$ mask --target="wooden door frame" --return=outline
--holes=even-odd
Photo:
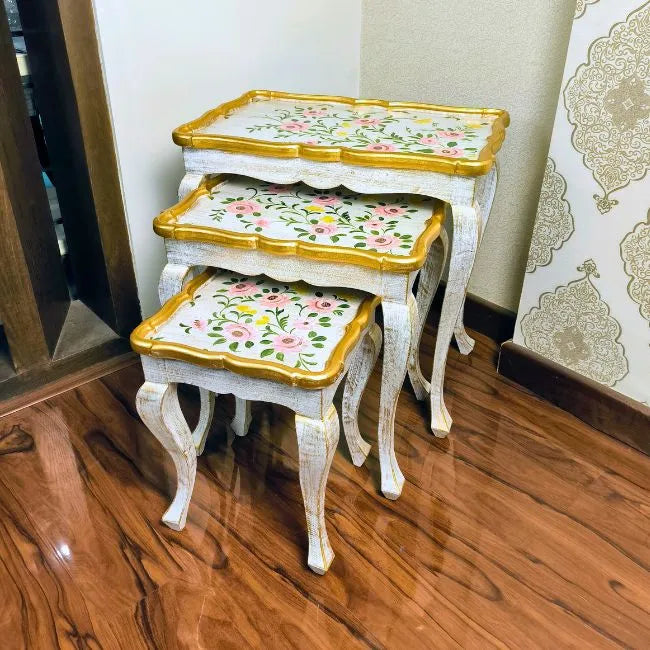
[[[93,369],[135,358],[129,351],[128,336],[141,317],[111,120],[91,0],[24,0],[31,3],[30,10],[43,6],[53,30],[58,30],[54,46],[67,66],[82,135],[82,154],[85,158],[108,282],[112,316],[108,324],[120,337],[81,351],[70,351],[67,356],[55,355],[55,348],[64,324],[70,303],[62,276],[58,248],[40,175],[40,171],[8,28],[4,7],[0,7],[0,28],[3,32],[4,47],[0,70],[0,103],[7,107],[6,120],[0,127],[0,253],[7,268],[0,280],[0,303],[5,303],[2,316],[17,374],[0,383],[0,413],[11,405],[12,409],[30,401],[29,391],[39,390],[40,399],[57,392],[56,386],[76,372],[91,373]],[[35,189],[25,181],[31,177]]]
[[[127,337],[141,318],[130,243],[120,181],[114,137],[102,66],[99,42],[95,27],[95,17],[91,0],[57,0],[62,29],[76,98],[88,169],[115,316],[115,332]]]

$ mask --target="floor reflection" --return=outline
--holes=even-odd
[[[143,375],[136,365],[0,419],[0,551],[1,639],[17,639],[15,647],[52,647],[72,641],[81,647],[130,648],[263,647],[504,647],[649,645],[650,629],[645,604],[649,599],[650,461],[497,377],[493,367],[494,345],[480,337],[470,360],[451,354],[446,399],[455,421],[451,437],[437,440],[427,431],[428,413],[407,388],[401,393],[396,424],[396,450],[406,481],[401,499],[393,503],[380,496],[376,435],[380,375],[372,375],[360,411],[360,429],[374,447],[365,466],[353,467],[342,436],[329,478],[326,503],[328,527],[336,558],[327,576],[317,577],[304,566],[306,543],[293,414],[281,407],[255,403],[250,435],[238,439],[229,427],[234,405],[231,396],[219,396],[214,423],[202,458],[185,531],[174,532],[159,523],[175,485],[174,467],[162,448],[138,419],[132,404]],[[181,402],[191,424],[199,412],[196,391],[181,390]],[[429,330],[423,346],[434,340]]]

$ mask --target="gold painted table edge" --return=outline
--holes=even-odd
[[[133,350],[142,355],[183,361],[204,367],[229,370],[240,375],[282,382],[290,386],[296,386],[307,389],[319,389],[330,385],[342,374],[347,357],[358,341],[361,333],[369,323],[372,315],[380,301],[379,297],[370,295],[360,304],[353,320],[346,326],[343,336],[334,348],[324,368],[317,372],[300,369],[293,369],[277,362],[243,358],[229,352],[204,350],[190,345],[147,338],[155,329],[166,321],[182,306],[192,300],[195,294],[214,274],[213,270],[206,270],[187,283],[180,292],[167,301],[156,313],[143,321],[131,334],[130,341]]]
[[[505,138],[505,130],[510,122],[509,113],[502,109],[456,107],[410,102],[394,102],[372,99],[357,99],[349,97],[290,93],[266,90],[250,90],[234,100],[223,103],[199,117],[174,129],[172,139],[179,146],[201,149],[214,149],[232,153],[239,153],[278,158],[299,158],[319,162],[341,162],[346,164],[391,169],[407,169],[437,172],[445,174],[467,176],[478,176],[488,173],[495,163],[496,154]],[[347,104],[353,107],[379,107],[389,109],[413,109],[425,111],[464,113],[470,115],[495,115],[491,134],[476,160],[449,158],[435,154],[360,151],[349,147],[312,145],[297,143],[278,143],[239,136],[230,136],[196,132],[217,119],[260,98],[267,99],[283,99]]]
[[[382,271],[406,273],[420,269],[424,264],[431,244],[439,235],[445,219],[445,210],[444,203],[435,199],[435,204],[431,216],[425,224],[425,228],[415,241],[411,255],[393,255],[372,251],[365,251],[353,248],[312,243],[296,240],[282,240],[251,233],[239,233],[212,227],[178,223],[178,219],[195,205],[201,197],[209,195],[214,188],[226,181],[228,175],[220,174],[214,177],[203,180],[198,187],[169,209],[163,211],[154,220],[153,226],[155,233],[166,239],[219,243],[234,248],[265,251],[274,255],[291,256],[327,262],[349,264]]]

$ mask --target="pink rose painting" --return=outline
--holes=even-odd
[[[391,144],[379,143],[372,143],[366,146],[367,150],[379,152],[388,152],[395,151],[396,149],[395,145]]]
[[[268,293],[261,298],[258,302],[259,305],[269,307],[281,307],[289,303],[291,299],[289,295],[281,293]]]
[[[227,323],[223,329],[225,337],[230,340],[244,342],[251,340],[256,336],[256,330],[252,327],[243,323]]]
[[[251,214],[257,212],[261,210],[260,204],[254,201],[250,200],[246,200],[242,201],[236,201],[232,202],[225,207],[226,211],[236,214]]]
[[[380,124],[381,120],[382,119],[376,118],[360,118],[354,120],[353,123],[358,125],[367,126],[372,126]]]
[[[317,140],[311,139],[307,140],[302,141],[302,144],[309,145],[317,145],[319,144]]]
[[[442,156],[456,158],[464,156],[464,151],[459,148],[441,148],[436,150],[436,153]]]
[[[264,218],[258,218],[253,221],[253,224],[258,227],[265,228],[269,226],[271,222],[268,219]]]
[[[255,284],[251,282],[240,282],[230,286],[228,290],[228,295],[235,296],[247,296],[255,293],[257,288]]]
[[[201,332],[205,332],[207,329],[207,321],[204,319],[197,319],[192,321],[192,328],[197,330]]]
[[[439,144],[439,142],[438,138],[434,136],[429,136],[431,137],[423,137],[419,139],[419,143],[420,143],[424,145],[434,145]]]
[[[293,122],[286,122],[282,123],[277,127],[281,130],[292,132],[303,132],[307,130],[310,125],[306,122],[301,122],[295,121]]]
[[[298,352],[304,349],[308,345],[308,341],[299,336],[288,334],[280,334],[282,335],[277,335],[272,339],[272,343],[275,350],[279,352]]]
[[[267,189],[267,191],[274,194],[289,193],[292,187],[291,185],[275,184],[270,184]]]
[[[446,130],[442,130],[437,132],[441,138],[446,139],[455,139],[455,140],[464,138],[464,133],[460,131]]]
[[[324,195],[317,196],[312,199],[313,203],[324,206],[330,206],[337,205],[341,202],[339,198],[333,195],[328,195],[324,194]]]
[[[310,330],[314,327],[315,323],[315,319],[306,318],[304,319],[297,319],[292,322],[292,327],[299,330]]]
[[[305,116],[316,117],[321,117],[327,115],[327,111],[326,110],[318,109],[311,109],[303,111],[303,115]]]
[[[369,219],[364,222],[363,221],[363,226],[368,228],[370,229],[374,229],[382,227],[384,223],[381,219],[377,218],[372,218],[374,219]]]
[[[317,235],[331,235],[337,232],[338,228],[335,224],[323,223],[319,222],[319,223],[311,225],[310,230],[311,233]]]
[[[374,213],[381,216],[393,217],[401,215],[405,212],[405,208],[403,208],[396,206],[378,206],[374,208]]]
[[[312,309],[317,312],[322,314],[331,312],[336,309],[339,303],[333,300],[320,298],[312,298],[307,301],[307,305]]]
[[[366,243],[368,247],[381,251],[388,251],[400,245],[401,240],[394,236],[386,234],[388,235],[370,236],[366,238]]]

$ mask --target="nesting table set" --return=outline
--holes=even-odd
[[[407,371],[417,398],[431,397],[431,429],[436,436],[448,435],[452,421],[442,398],[447,351],[454,334],[462,353],[470,353],[474,342],[465,332],[462,319],[466,288],[496,187],[496,156],[510,118],[504,110],[472,109],[253,90],[174,130],[173,138],[183,149],[186,173],[179,188],[179,203],[155,218],[154,230],[165,239],[167,262],[160,279],[161,310],[133,331],[132,346],[141,354],[146,380],[136,397],[140,416],[173,457],[177,473],[177,492],[162,521],[178,530],[184,526],[196,472],[196,455],[202,451],[214,408],[214,394],[233,393],[236,398],[235,433],[245,436],[250,420],[250,399],[285,404],[296,412],[300,475],[309,539],[308,566],[324,574],[333,558],[324,522],[325,485],[339,434],[339,418],[332,401],[338,385],[345,380],[342,408],[343,430],[355,465],[362,465],[371,447],[360,435],[357,419],[360,398],[382,343],[382,331],[374,321],[375,307],[382,303],[384,347],[378,430],[381,489],[386,498],[397,499],[405,482],[394,453],[394,424],[398,397]],[[443,226],[447,204],[451,210],[453,231],[448,279],[437,336],[431,382],[420,373],[418,349],[423,326],[447,257],[447,236]],[[190,383],[200,388],[201,410],[197,428],[191,433],[177,403],[176,383]],[[417,296],[411,291],[419,273]]]

